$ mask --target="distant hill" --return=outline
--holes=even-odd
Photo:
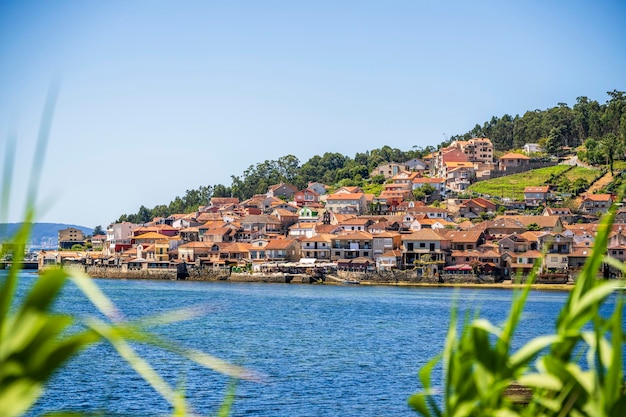
[[[58,231],[71,227],[82,231],[86,235],[91,235],[94,229],[76,225],[56,223],[34,223],[28,246],[33,249],[56,249],[58,246]],[[0,225],[0,240],[3,240],[9,236],[13,235],[15,231],[19,228],[22,223],[4,223]]]

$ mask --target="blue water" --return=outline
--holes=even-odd
[[[129,319],[189,306],[207,306],[207,315],[188,321],[156,328],[154,332],[188,347],[196,348],[263,374],[263,383],[242,381],[237,384],[233,416],[416,416],[407,406],[407,398],[421,388],[417,376],[418,369],[442,349],[455,290],[448,288],[427,288],[306,285],[102,280],[96,282]],[[107,344],[101,343],[90,348],[73,360],[53,378],[48,389],[30,415],[36,415],[55,410],[106,411],[104,415],[145,416],[166,415],[171,409]],[[183,383],[194,411],[203,415],[214,415],[224,398],[229,379],[213,371],[202,368],[161,350],[137,345],[137,350],[173,385]],[[535,291],[531,294],[516,341],[517,346],[534,337],[548,332],[568,293]],[[498,325],[506,318],[513,291],[498,289],[464,289],[456,292],[460,308],[479,307],[481,315]],[[54,308],[84,317],[99,314],[71,283]],[[34,281],[35,275],[22,274],[21,292]],[[435,385],[440,384],[441,376],[439,371],[434,377]]]

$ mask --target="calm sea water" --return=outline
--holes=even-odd
[[[97,283],[129,319],[189,306],[207,306],[208,314],[190,321],[156,328],[155,332],[185,346],[197,348],[265,375],[262,383],[242,381],[237,385],[233,416],[416,416],[407,406],[407,398],[421,388],[416,374],[422,366],[442,349],[455,290],[447,288],[426,288],[184,282],[102,280]],[[53,378],[49,388],[30,415],[36,415],[55,410],[105,411],[103,415],[155,416],[168,414],[170,408],[107,344],[98,344],[74,359]],[[213,415],[223,400],[229,380],[221,375],[154,348],[137,346],[137,350],[173,385],[183,383],[194,411],[203,415]],[[535,336],[549,332],[567,293],[534,291],[531,295],[516,342],[518,346]],[[513,291],[494,289],[464,289],[456,292],[460,308],[479,308],[481,315],[498,325],[505,319]],[[81,317],[98,314],[73,285],[68,285],[56,306],[58,310],[69,311]],[[22,294],[36,276],[24,273],[20,287]],[[433,379],[436,386],[442,379],[439,370]]]

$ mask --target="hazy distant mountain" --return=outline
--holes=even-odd
[[[56,249],[58,246],[58,231],[71,227],[82,231],[86,235],[90,235],[94,232],[92,228],[75,225],[56,223],[34,223],[28,247],[32,248],[45,249]],[[0,223],[0,240],[4,240],[7,236],[11,236],[20,227],[21,223]]]

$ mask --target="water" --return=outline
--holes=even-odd
[[[97,280],[98,284],[128,318],[135,318],[188,306],[207,305],[207,314],[193,320],[157,328],[155,332],[185,346],[199,349],[263,374],[263,383],[243,381],[238,383],[233,411],[234,416],[415,416],[407,405],[407,398],[421,388],[417,376],[418,370],[442,349],[455,290],[447,288],[427,288],[184,282]],[[171,408],[106,344],[98,344],[74,359],[53,378],[49,388],[30,415],[36,415],[55,410],[106,411],[105,415],[151,416],[166,415]],[[214,415],[223,400],[229,382],[228,378],[157,349],[136,346],[138,351],[173,385],[183,383],[194,411],[204,415]],[[517,346],[533,337],[550,332],[552,324],[566,297],[567,293],[534,291],[531,295],[516,341]],[[458,292],[459,306],[479,308],[482,316],[499,325],[507,315],[512,291],[496,289],[463,289]],[[84,317],[98,314],[73,285],[68,285],[55,308]],[[32,275],[23,274],[20,292],[36,278]],[[440,371],[434,378],[435,385],[440,383]]]

